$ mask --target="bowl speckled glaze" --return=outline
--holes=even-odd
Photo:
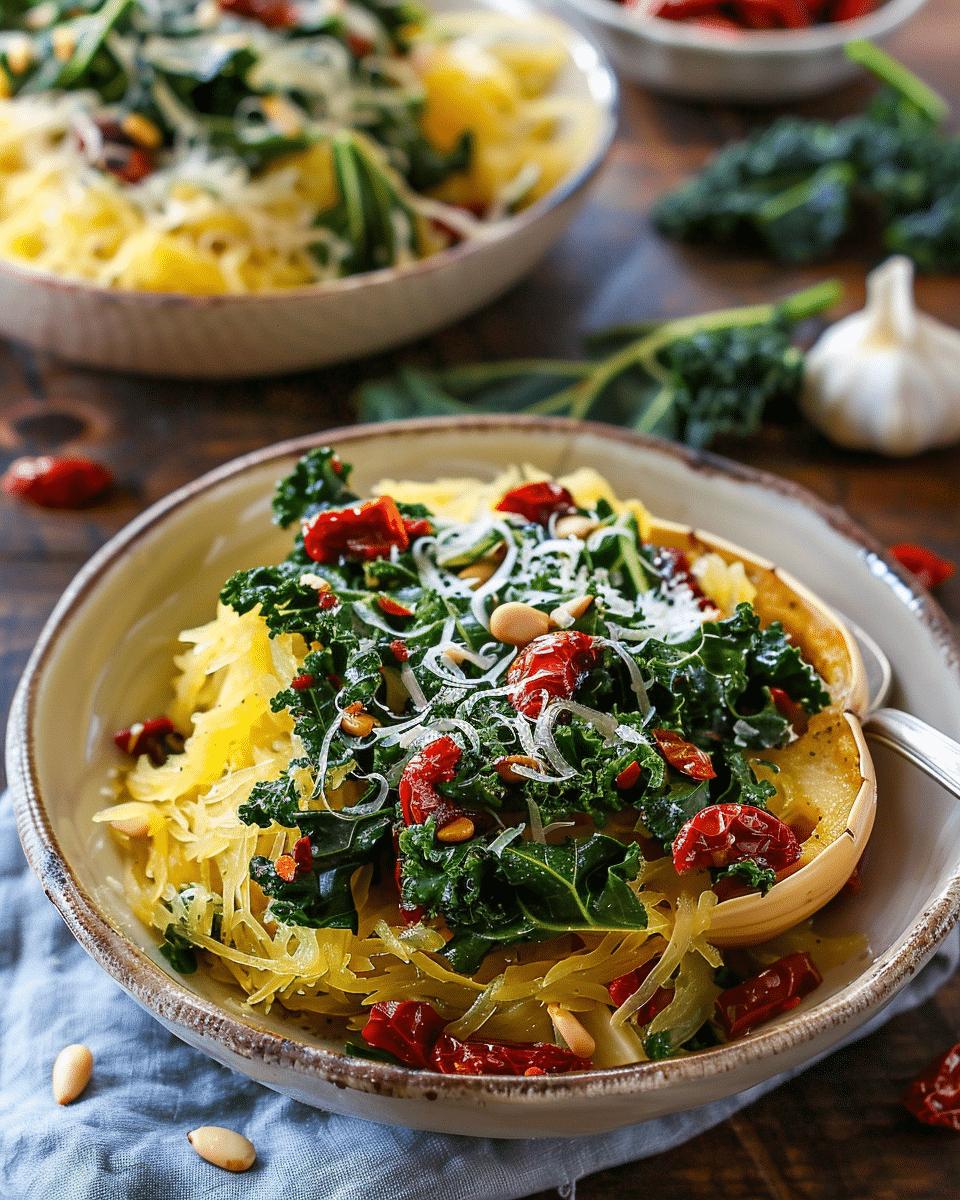
[[[199,378],[253,377],[302,370],[377,353],[414,340],[458,320],[495,298],[525,275],[560,236],[585,200],[585,189],[606,155],[616,126],[616,80],[600,52],[587,37],[558,22],[570,59],[555,83],[555,92],[582,105],[585,137],[580,157],[561,184],[528,208],[500,222],[489,239],[467,241],[402,269],[384,269],[321,284],[255,294],[202,296],[122,290],[57,277],[0,261],[0,334],[83,365],[142,374]],[[432,6],[440,12],[487,10],[529,19],[536,11],[527,0],[439,0]]]
[[[835,89],[862,74],[862,69],[844,55],[845,43],[861,39],[882,43],[921,8],[927,0],[887,0],[875,11],[861,18],[795,30],[748,30],[729,32],[653,17],[644,18],[617,0],[553,0],[552,7],[591,32],[606,50],[619,73],[654,90],[685,99],[753,103],[786,103]]]
[[[846,516],[791,484],[724,460],[603,426],[545,419],[493,416],[347,428],[266,448],[210,473],[150,508],[95,555],[66,591],[40,637],[14,701],[6,750],[20,833],[29,862],[80,943],[136,1000],[185,1041],[270,1087],[317,1107],[384,1122],[447,1132],[505,1137],[579,1135],[616,1128],[732,1095],[830,1050],[881,1009],[928,959],[960,913],[960,806],[926,777],[885,750],[875,755],[879,787],[878,811],[863,891],[832,906],[830,929],[868,934],[871,953],[827,974],[824,984],[795,1010],[736,1042],[684,1058],[569,1076],[526,1078],[445,1077],[349,1058],[276,1014],[264,1018],[244,1011],[235,997],[203,975],[171,976],[151,936],[134,918],[119,886],[120,863],[112,840],[90,817],[103,801],[97,791],[115,758],[110,734],[135,714],[163,706],[177,631],[210,618],[222,580],[235,569],[284,556],[290,536],[270,524],[272,486],[309,446],[331,441],[355,467],[354,486],[362,493],[382,477],[491,476],[506,463],[527,461],[556,474],[583,464],[602,471],[621,495],[639,495],[659,516],[708,529],[781,565],[872,633],[893,660],[900,706],[960,737],[960,651],[938,607]]]

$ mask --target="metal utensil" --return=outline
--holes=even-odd
[[[859,646],[866,670],[869,693],[869,706],[862,724],[867,737],[889,748],[922,770],[956,798],[960,800],[960,744],[913,715],[902,710],[883,706],[891,690],[893,679],[892,668],[888,658],[872,637],[847,617],[842,616]]]

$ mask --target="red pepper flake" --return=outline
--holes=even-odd
[[[411,543],[421,537],[434,534],[434,528],[431,522],[425,518],[409,518],[403,517],[403,524],[409,539]]]
[[[295,844],[293,850],[293,858],[298,869],[302,871],[311,871],[313,864],[313,858],[312,847],[308,836],[302,836]]]
[[[379,608],[386,614],[390,616],[410,618],[414,615],[413,611],[403,605],[384,593],[377,594],[377,603]]]
[[[329,460],[329,464],[333,472],[338,476],[343,473],[343,463],[338,454],[334,453]]]
[[[634,786],[639,778],[641,771],[639,762],[635,760],[615,776],[615,785],[618,789],[627,790]]]
[[[285,882],[292,882],[295,880],[297,873],[297,864],[295,859],[290,855],[285,854],[278,857],[274,865],[276,872]]]
[[[529,522],[546,526],[551,516],[555,514],[565,515],[576,512],[576,505],[572,495],[565,487],[550,481],[539,481],[523,485],[506,493],[496,506],[496,510],[521,515]]]
[[[684,824],[673,843],[672,853],[675,869],[679,872],[719,868],[750,859],[763,868],[779,871],[793,864],[801,855],[802,849],[793,831],[772,814],[749,805],[719,804],[707,806]]]
[[[953,575],[956,569],[955,564],[930,550],[913,543],[900,543],[890,547],[890,554],[919,579],[924,587],[931,589],[937,586]]]
[[[409,650],[405,642],[401,638],[390,643],[389,647],[395,659],[400,663],[406,662],[409,657]]]
[[[154,765],[161,765],[171,753],[181,752],[183,745],[183,738],[176,730],[169,718],[162,716],[135,724],[114,734],[113,740],[119,749],[133,757],[137,757],[146,754]]]
[[[305,673],[295,677],[291,682],[291,688],[298,691],[306,690],[314,685],[315,677],[311,674]]]
[[[318,594],[318,608],[325,611],[337,606],[340,602],[338,597],[332,591],[325,591]]]
[[[652,731],[662,756],[669,764],[682,773],[694,779],[705,780],[715,778],[716,774],[709,757],[704,751],[683,739],[675,733],[658,728]]]
[[[807,716],[802,706],[792,699],[785,690],[771,685],[769,689],[773,703],[780,715],[786,719],[795,730],[802,731],[807,726]]]
[[[822,983],[822,977],[806,953],[795,953],[781,959],[755,977],[721,993],[715,1003],[717,1019],[731,1039],[737,1038],[752,1028],[796,1007],[804,997]]]
[[[936,1058],[917,1076],[904,1093],[901,1099],[908,1111],[919,1120],[927,1124],[946,1127],[960,1132],[960,1042]]]
[[[113,483],[113,476],[100,464],[84,458],[57,458],[47,455],[36,457],[21,457],[10,465],[0,481],[3,491],[18,498],[28,500],[42,507],[69,509],[78,508],[100,495]]]

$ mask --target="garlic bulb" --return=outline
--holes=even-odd
[[[904,256],[893,256],[867,276],[867,303],[863,310],[840,320],[824,332],[806,356],[805,380],[801,406],[805,416],[830,439],[844,447],[873,450],[892,456],[905,456],[960,440],[960,332],[916,309],[913,297],[913,262]]]

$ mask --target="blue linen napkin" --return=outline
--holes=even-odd
[[[578,1177],[661,1152],[706,1130],[783,1081],[785,1075],[723,1101],[608,1134],[572,1139],[513,1141],[439,1135],[374,1124],[319,1111],[279,1095],[218,1064],[175,1038],[138,1006],[74,941],[27,865],[17,840],[10,798],[0,800],[0,1192],[2,1200],[254,1200],[286,1196],[302,1200],[512,1200],[554,1187],[573,1197]],[[199,1159],[186,1140],[189,1130],[213,1123],[246,1133],[258,1150],[257,1164],[245,1175],[230,1174]],[[50,1071],[58,1051],[75,1041],[89,1045],[95,1056],[94,1077],[80,1099],[62,1108],[51,1098]],[[960,943],[955,929],[935,958],[898,998],[856,1036],[863,1036],[896,1012],[925,1001],[956,967]]]

